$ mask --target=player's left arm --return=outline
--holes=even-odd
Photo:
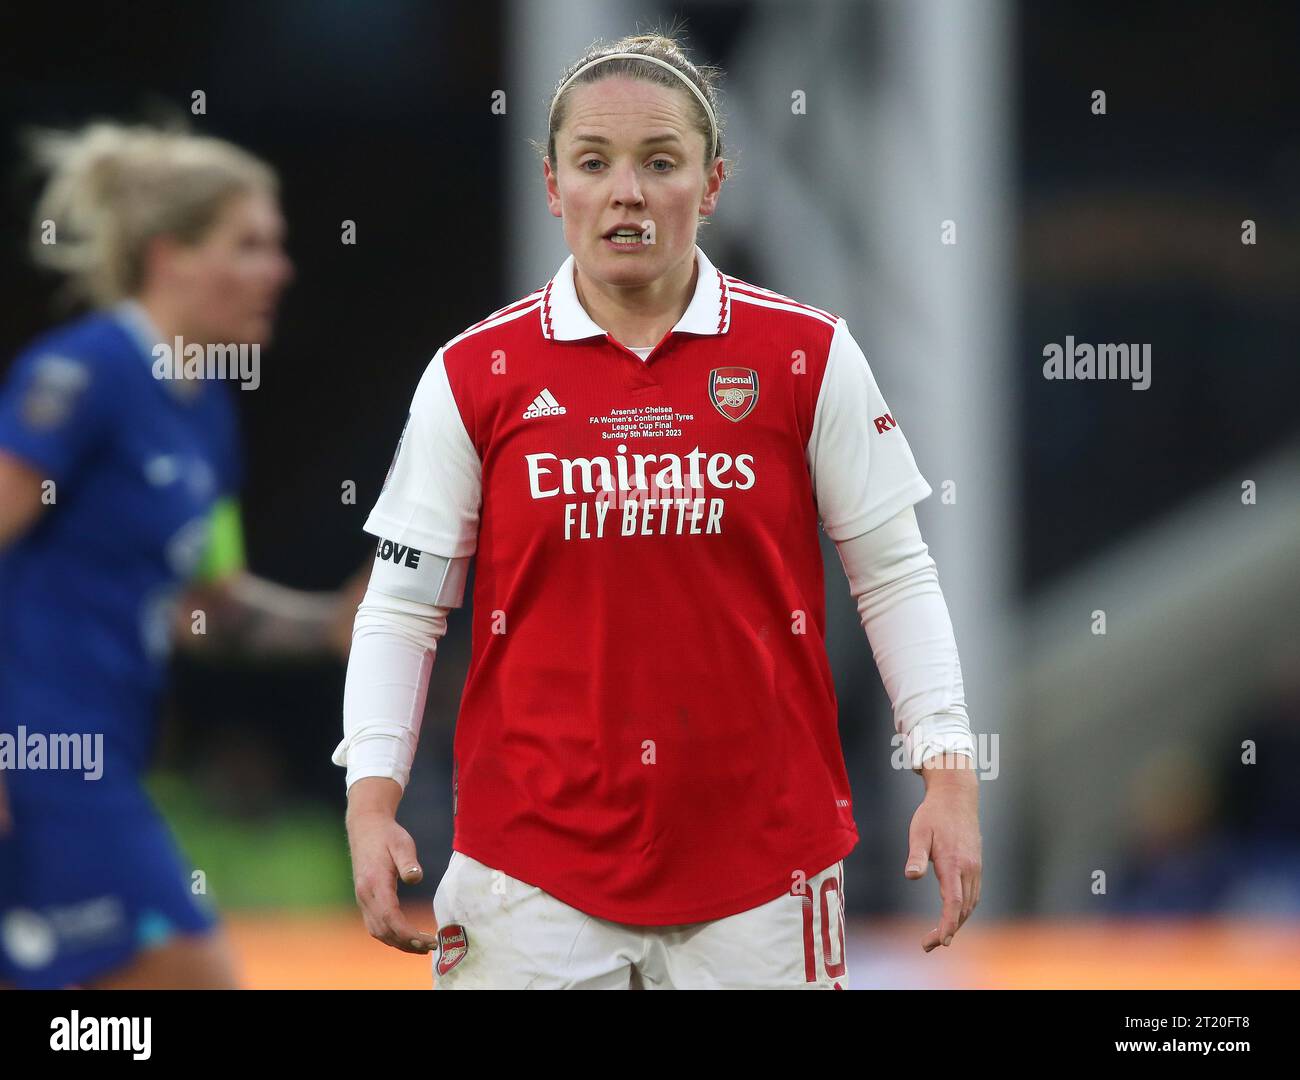
[[[921,774],[927,791],[910,824],[905,877],[922,879],[928,861],[934,863],[943,903],[941,922],[922,939],[925,952],[949,943],[978,903],[982,863],[974,748],[953,628],[932,559],[920,534],[912,505],[932,493],[917,467],[906,438],[884,398],[867,361],[844,320],[839,319],[830,346],[806,454],[824,532],[835,542],[892,707],[903,765]]]
[[[370,571],[366,564],[337,590],[316,592],[290,588],[250,573],[246,565],[241,516],[237,499],[228,496],[218,500],[212,511],[208,545],[196,576],[178,608],[176,634],[178,643],[182,648],[251,657],[304,657],[326,653],[346,658],[350,646],[352,626]]]
[[[966,712],[961,668],[954,633],[933,560],[922,540],[913,508],[908,506],[887,522],[862,536],[835,542],[876,663],[893,708],[902,764],[922,775],[926,792],[910,823],[905,877],[915,881],[924,877],[927,864],[933,862],[942,900],[941,921],[923,938],[922,947],[927,953],[940,944],[947,946],[978,904],[982,868],[974,742]]]

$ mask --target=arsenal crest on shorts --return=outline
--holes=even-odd
[[[723,367],[712,370],[709,375],[709,399],[720,413],[730,420],[738,422],[748,415],[756,405],[759,389],[757,371],[741,367]]]
[[[468,946],[467,936],[464,926],[460,924],[448,924],[438,929],[439,954],[436,966],[438,975],[445,975],[455,967],[467,954]]]

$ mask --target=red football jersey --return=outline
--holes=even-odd
[[[455,848],[596,917],[632,924],[670,925],[722,918],[769,901],[848,854],[857,842],[824,635],[824,582],[817,524],[834,540],[852,539],[931,493],[843,318],[720,273],[697,246],[697,286],[685,314],[644,361],[595,325],[576,299],[571,255],[545,287],[477,323],[439,349],[420,381],[390,479],[365,525],[368,533],[448,557],[475,555],[471,658],[455,735]]]

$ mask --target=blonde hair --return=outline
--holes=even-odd
[[[694,127],[703,136],[706,158],[703,167],[710,168],[715,158],[723,155],[723,117],[719,99],[718,85],[722,72],[720,68],[692,63],[673,30],[663,32],[626,36],[610,44],[597,41],[580,57],[566,68],[553,91],[546,146],[542,148],[554,165],[556,158],[556,134],[565,121],[568,99],[574,87],[621,75],[660,85],[679,93],[689,104]],[[676,75],[655,63],[629,58],[612,59],[594,66],[574,77],[582,67],[604,56],[619,53],[638,53],[670,65],[695,87],[709,104],[717,125],[717,139],[714,158],[708,158],[708,150],[714,136],[712,121],[705,108]],[[724,156],[724,169],[727,176],[733,173],[733,163]]]
[[[223,139],[142,125],[95,122],[75,131],[42,129],[28,133],[30,152],[37,166],[50,174],[34,210],[31,255],[36,264],[66,275],[69,291],[78,299],[103,308],[137,293],[143,284],[147,244],[160,234],[173,236],[183,243],[198,243],[231,198],[255,191],[277,194],[278,180],[271,166]],[[53,223],[53,243],[48,235]]]

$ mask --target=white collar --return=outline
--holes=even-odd
[[[605,336],[606,332],[594,323],[578,300],[573,278],[575,259],[571,253],[545,288],[540,314],[543,337],[552,340],[570,341],[596,336]],[[695,250],[698,269],[696,287],[688,307],[670,333],[680,332],[704,335],[717,335],[727,332],[730,322],[730,298],[728,286],[722,274],[713,265],[697,244]]]

